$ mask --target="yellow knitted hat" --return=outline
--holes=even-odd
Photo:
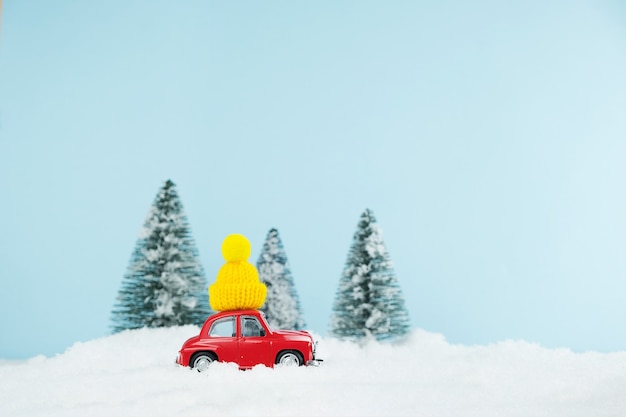
[[[219,270],[215,283],[209,287],[209,299],[212,308],[217,311],[223,311],[245,309],[259,309],[265,301],[267,290],[266,286],[260,282],[256,268],[247,261],[251,252],[251,245],[247,238],[239,234],[231,234],[224,239],[222,246],[222,254],[227,262]]]

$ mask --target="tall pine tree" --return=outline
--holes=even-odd
[[[144,327],[165,327],[188,324],[202,324],[211,312],[208,301],[206,279],[190,229],[174,184],[171,180],[167,180],[158,193],[148,214],[133,253],[112,313],[112,328],[114,332]]]
[[[382,233],[371,210],[366,209],[360,218],[340,281],[333,307],[330,329],[330,334],[341,339],[358,341],[364,339],[388,340],[405,335],[409,330],[409,319],[403,296],[393,269],[391,261],[383,241]]]
[[[305,325],[299,301],[285,251],[278,233],[277,229],[273,228],[268,233],[257,264],[260,280],[267,286],[267,297],[265,303],[261,308],[271,326],[277,329],[291,329],[298,330],[303,329]]]

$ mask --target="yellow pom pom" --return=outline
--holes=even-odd
[[[222,254],[225,260],[229,262],[234,261],[243,261],[247,260],[250,256],[251,252],[251,245],[247,238],[240,234],[231,234],[224,239],[222,246]]]

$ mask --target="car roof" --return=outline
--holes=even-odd
[[[254,310],[249,309],[245,310],[236,310],[222,311],[215,314],[211,316],[211,318],[215,318],[233,315],[262,315],[262,312],[258,310]]]

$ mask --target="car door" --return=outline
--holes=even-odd
[[[257,318],[253,316],[242,315],[240,318],[240,324],[241,336],[239,339],[240,367],[252,367],[259,364],[263,364],[269,367],[273,366],[274,359],[271,355],[269,342],[267,334],[264,328]]]
[[[217,320],[211,325],[207,339],[214,348],[215,352],[221,362],[234,362],[238,363],[238,341],[236,335],[236,316],[229,316]]]

